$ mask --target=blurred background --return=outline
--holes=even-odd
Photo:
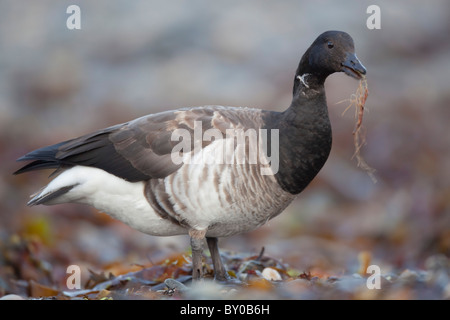
[[[182,107],[208,105],[243,106],[282,111],[290,105],[293,77],[301,56],[318,35],[327,30],[344,30],[353,37],[358,57],[366,67],[369,93],[364,120],[367,144],[362,151],[364,158],[376,171],[377,184],[355,164],[352,132],[355,122],[353,109],[342,115],[348,102],[339,103],[357,90],[358,82],[342,73],[331,75],[325,83],[333,130],[333,149],[328,162],[315,180],[284,213],[254,232],[221,240],[221,249],[256,254],[265,246],[265,253],[300,271],[309,270],[331,274],[350,274],[358,270],[360,252],[368,252],[384,273],[407,269],[422,269],[427,259],[436,254],[450,255],[450,138],[448,122],[450,118],[449,62],[450,46],[450,3],[444,0],[422,1],[255,1],[128,1],[124,0],[80,1],[25,1],[1,0],[0,5],[0,208],[0,264],[11,259],[8,245],[32,238],[37,254],[51,266],[54,277],[64,276],[67,265],[76,264],[96,270],[113,263],[141,263],[158,260],[170,254],[188,250],[188,237],[157,238],[142,234],[89,207],[70,205],[26,207],[29,195],[47,183],[50,172],[35,172],[18,176],[11,174],[21,166],[15,159],[34,149],[151,113]],[[68,30],[66,7],[75,3],[81,8],[81,30]],[[381,30],[368,30],[366,7],[375,3],[381,8]],[[34,277],[30,267],[28,277]]]

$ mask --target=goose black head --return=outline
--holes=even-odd
[[[308,75],[308,80],[317,80],[312,83],[322,84],[328,75],[337,72],[344,72],[348,75],[356,79],[360,79],[366,74],[366,70],[355,54],[354,43],[350,35],[344,32],[338,31],[327,31],[318,36],[302,57],[296,75],[296,79],[304,80],[306,75]]]

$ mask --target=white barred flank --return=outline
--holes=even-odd
[[[279,213],[290,203],[294,196],[282,190],[277,183],[273,175],[261,175],[260,165],[241,164],[217,164],[211,165],[206,162],[200,162],[196,164],[185,164],[176,172],[164,179],[164,188],[173,206],[177,219],[181,218],[184,223],[196,229],[208,229],[207,236],[226,236],[245,231],[253,230],[263,224],[270,218]],[[224,143],[232,143],[227,138],[213,142],[203,149],[203,156],[214,155],[216,150],[222,148]],[[170,215],[170,210],[166,213]]]

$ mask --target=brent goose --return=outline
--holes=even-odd
[[[35,150],[18,159],[18,161],[33,160],[14,174],[40,169],[56,169],[57,176],[45,187],[33,195],[27,205],[71,203],[88,204],[144,233],[157,236],[189,234],[192,251],[193,279],[201,279],[203,246],[205,237],[213,260],[216,279],[227,279],[228,275],[222,263],[218,249],[218,238],[254,230],[283,211],[317,174],[327,160],[331,148],[332,138],[324,87],[325,78],[336,71],[360,80],[367,71],[355,55],[353,40],[346,32],[328,31],[319,36],[305,52],[295,73],[292,104],[282,113],[251,108],[208,106],[185,108],[149,115],[53,145]]]

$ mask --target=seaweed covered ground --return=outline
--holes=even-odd
[[[355,299],[359,300],[372,299],[450,299],[450,261],[445,255],[434,255],[425,260],[425,269],[407,269],[384,273],[380,270],[370,269],[371,257],[370,252],[360,252],[359,257],[359,268],[353,273],[329,273],[321,269],[299,270],[294,268],[276,258],[266,255],[263,248],[258,254],[240,253],[224,251],[221,256],[227,268],[230,280],[226,282],[214,281],[212,263],[209,256],[205,256],[204,263],[205,279],[194,284],[191,279],[192,267],[189,251],[170,255],[160,260],[143,264],[135,264],[129,261],[118,261],[93,269],[71,264],[64,270],[59,266],[46,260],[46,256],[61,261],[69,259],[68,254],[57,250],[54,253],[37,241],[27,240],[15,236],[2,244],[0,249],[3,259],[0,269],[0,299],[89,300],[183,299],[194,300],[201,299],[216,300],[227,299],[263,300],[272,299]],[[81,278],[81,272],[86,273]]]

